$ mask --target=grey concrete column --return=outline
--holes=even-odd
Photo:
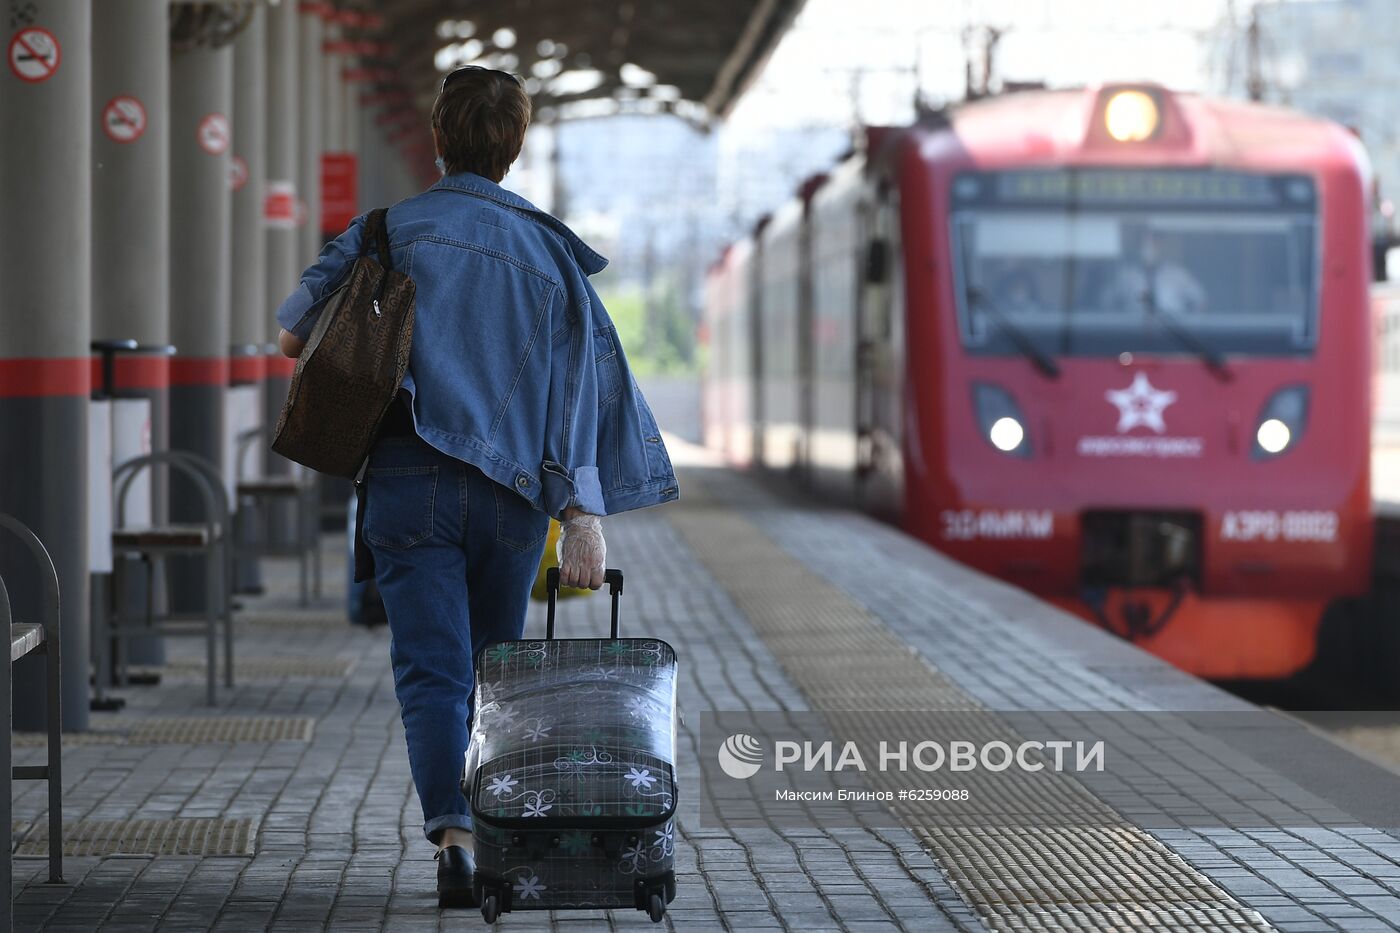
[[[321,207],[318,219],[323,242],[339,235],[358,211],[344,212],[347,206],[346,173],[355,154],[355,148],[348,134],[347,111],[353,90],[344,79],[343,72],[354,63],[353,43],[345,38],[347,30],[342,17],[332,12],[325,18],[321,76],[322,80],[321,143],[323,148],[320,197]],[[334,160],[328,167],[328,159]]]
[[[8,227],[0,257],[0,434],[0,509],[29,525],[44,541],[58,571],[62,603],[62,711],[65,730],[88,728],[89,591],[87,458],[90,379],[91,189],[92,145],[90,4],[85,0],[30,0],[10,8],[11,67],[0,69],[0,126],[6,127],[0,149],[0,213]],[[40,576],[23,546],[7,534],[0,541],[0,567],[17,619],[41,619]],[[13,684],[15,726],[28,731],[44,727],[43,656],[32,656],[18,663]]]
[[[254,381],[261,383],[265,371],[260,354],[255,363],[243,357],[242,349],[266,344],[269,288],[267,282],[268,251],[262,217],[264,186],[267,170],[267,22],[270,8],[259,4],[250,22],[234,42],[233,127],[233,153],[235,161],[232,189],[232,224],[230,337],[235,350],[234,382]]]
[[[399,154],[388,142],[383,131],[371,121],[364,121],[363,125],[366,148],[371,155],[371,167],[367,166],[363,176],[367,187],[367,202],[378,206],[394,203],[402,194],[398,176]]]
[[[266,283],[267,251],[262,217],[266,154],[266,28],[269,8],[260,2],[234,44],[232,210],[230,325],[231,350],[226,463],[234,478],[262,474],[267,441],[258,441],[247,447],[238,440],[241,433],[268,424],[264,399],[267,362],[265,351]],[[235,589],[240,592],[258,592],[261,588],[260,564],[254,557],[244,557],[235,566]],[[240,527],[239,534],[248,535],[253,530]]]
[[[320,161],[323,148],[321,114],[323,106],[322,95],[322,46],[324,27],[320,4],[306,4],[300,16],[299,33],[298,76],[300,91],[298,98],[298,164],[297,187],[306,208],[306,221],[300,228],[300,256],[303,267],[315,261],[323,242],[320,226]]]
[[[133,340],[150,348],[169,344],[169,65],[166,3],[147,0],[105,0],[92,6],[94,36],[91,109],[94,115],[92,175],[92,339],[97,340]],[[149,403],[149,450],[165,450],[168,444],[169,357],[157,352],[118,356],[114,370],[116,391],[123,396],[143,396]],[[132,663],[157,665],[164,662],[164,640],[157,637],[129,642],[127,656]],[[136,521],[166,522],[165,471],[151,472],[150,514],[137,517]],[[142,438],[126,438],[120,449],[131,451],[143,448]],[[129,609],[136,611],[150,594],[140,593]],[[130,576],[144,584],[144,573]]]
[[[396,163],[398,167],[400,179],[398,198],[406,198],[413,195],[425,187],[424,180],[416,163],[416,159],[411,162],[409,157],[399,153]]]
[[[393,129],[380,125],[378,119],[383,112],[379,107],[366,112],[363,119],[359,121],[359,136],[363,162],[360,177],[364,191],[363,199],[366,206],[387,206],[410,194],[403,169],[403,158],[398,145],[389,140]],[[389,103],[389,107],[407,106],[405,104]]]
[[[341,76],[347,57],[337,49],[344,33],[341,23],[326,19],[323,23],[321,74],[322,105],[321,110],[322,144],[326,152],[347,152],[344,135],[344,110],[345,84]]]
[[[358,85],[345,81],[342,72],[337,75],[342,91],[341,99],[343,112],[342,127],[344,150],[360,155],[360,124],[362,120],[363,112],[359,99],[361,91]],[[355,60],[350,58],[346,62]]]
[[[300,84],[298,74],[299,31],[302,18],[293,0],[284,0],[267,8],[266,51],[266,82],[265,195],[270,198],[296,194]],[[266,252],[266,293],[263,316],[264,342],[275,345],[278,329],[273,313],[283,299],[296,287],[302,270],[300,238],[290,222],[273,215],[264,218]],[[264,399],[266,423],[275,424],[288,390],[292,363],[273,351],[269,355]],[[271,473],[285,474],[290,469],[287,460],[268,452],[266,468]]]
[[[92,199],[93,278],[92,333],[93,339],[134,339],[143,344],[166,344],[169,336],[169,64],[166,4],[149,0],[107,0],[92,7],[93,27],[102,40],[93,43],[92,106],[98,131],[93,134]]]
[[[374,123],[373,116],[377,111],[367,108],[363,115],[364,119],[358,120],[355,128],[360,164],[359,171],[360,197],[365,206],[383,206],[382,195],[385,189],[384,178],[382,137]],[[356,87],[351,90],[357,99],[361,91]]]
[[[229,378],[231,265],[231,200],[229,187],[233,62],[233,48],[202,48],[171,52],[171,341],[178,349],[172,364],[170,399],[170,447],[196,453],[221,469],[225,462],[225,399]],[[171,476],[170,515],[175,522],[197,521],[205,511],[194,486],[182,476]],[[171,573],[176,607],[188,609],[203,602],[203,576],[193,560]]]
[[[331,175],[323,171],[321,177],[320,206],[314,219],[321,233],[321,242],[339,236],[350,218],[341,216],[340,206],[345,204],[341,185],[346,168],[345,157],[355,155],[356,146],[351,141],[347,113],[352,101],[357,100],[358,88],[345,82],[343,71],[355,63],[351,44],[346,38],[348,30],[343,19],[332,10],[324,17],[321,72],[322,92],[321,120],[322,124],[321,142],[324,154],[336,156],[334,190],[329,192],[324,184]],[[350,482],[330,477],[322,477],[320,490],[323,521],[345,528],[343,513],[354,488]],[[337,198],[333,205],[330,201],[331,197]]]

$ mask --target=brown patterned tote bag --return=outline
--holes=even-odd
[[[384,208],[370,212],[365,225],[362,251],[345,282],[330,296],[296,364],[287,398],[275,431],[272,448],[281,455],[319,471],[348,478],[355,477],[377,435],[382,420],[395,397],[408,366],[414,322],[415,284],[406,274],[392,269]]]

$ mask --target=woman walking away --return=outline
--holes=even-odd
[[[677,499],[678,486],[653,416],[630,373],[613,325],[587,278],[607,263],[562,223],[499,185],[522,146],[532,107],[517,77],[504,72],[468,66],[445,77],[432,111],[431,127],[444,177],[427,191],[394,205],[387,214],[392,264],[416,282],[416,318],[408,373],[368,459],[362,535],[357,537],[357,570],[362,577],[370,558],[391,629],[391,659],[413,778],[423,808],[425,836],[438,846],[438,892],[441,906],[472,905],[471,817],[459,784],[469,737],[474,653],[490,642],[522,638],[529,589],[541,559],[550,515],[562,521],[559,555],[562,585],[600,588],[604,578],[605,546],[600,516]],[[283,354],[298,356],[327,297],[342,283],[362,248],[362,216],[324,250],[277,312]]]

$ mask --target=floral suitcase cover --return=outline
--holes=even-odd
[[[661,895],[660,910],[673,896],[677,661],[673,647],[657,638],[511,640],[487,646],[478,657],[474,725],[462,787],[472,809],[478,882],[482,899],[495,892],[500,910],[618,907],[658,910],[652,895]],[[621,575],[609,570],[613,593],[614,634]]]

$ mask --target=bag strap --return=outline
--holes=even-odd
[[[362,249],[362,255],[372,249],[377,253],[377,259],[380,265],[387,271],[392,269],[392,265],[386,221],[387,209],[381,208],[370,211],[365,226],[365,236]]]

